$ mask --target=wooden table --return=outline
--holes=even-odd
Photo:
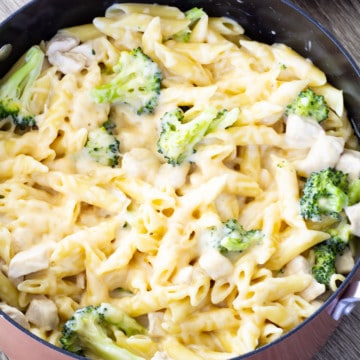
[[[336,36],[358,64],[360,65],[360,1],[358,0],[293,0],[294,3],[305,10],[322,24]],[[314,360],[360,360],[360,306],[358,306],[349,317],[344,318],[335,332],[331,337],[325,347],[315,356]],[[23,5],[29,2],[29,0],[0,0],[0,21]]]

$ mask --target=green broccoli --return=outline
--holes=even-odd
[[[108,133],[114,135],[115,129],[116,129],[116,125],[113,120],[110,119],[108,120],[101,125],[106,129],[106,130]]]
[[[112,132],[113,128],[112,122],[106,122],[100,127],[89,131],[88,136],[87,142],[85,144],[85,149],[92,158],[97,162],[103,165],[114,167],[118,164],[120,153],[119,149],[120,145],[119,141],[115,137]]]
[[[288,115],[292,113],[300,116],[309,117],[314,119],[319,122],[320,122],[328,118],[329,109],[325,100],[324,96],[315,94],[309,87],[305,90],[300,92],[293,102],[286,107],[285,115]]]
[[[316,281],[325,285],[328,289],[329,285],[331,276],[336,273],[335,262],[336,257],[336,253],[334,249],[331,245],[324,243],[320,243],[313,248],[314,253],[315,257],[314,265],[312,267],[312,273]]]
[[[70,352],[90,358],[100,358],[104,360],[115,360],[119,359],[126,360],[144,360],[144,358],[140,357],[121,347],[115,343],[111,336],[113,327],[122,331],[128,336],[145,333],[145,329],[132,318],[120,310],[109,304],[103,303],[98,306],[89,306],[78,309],[68,321],[63,326],[60,341],[62,348]]]
[[[349,204],[350,206],[355,204],[359,202],[360,200],[360,179],[356,179],[352,181],[351,181],[349,185],[349,189],[348,193],[349,199]]]
[[[320,283],[324,284],[328,289],[331,276],[336,273],[335,263],[336,257],[343,254],[352,236],[350,224],[343,218],[338,224],[326,230],[330,235],[330,238],[313,247],[315,259],[312,271],[314,278]]]
[[[37,128],[34,114],[32,114],[30,109],[31,91],[35,81],[40,75],[43,65],[45,55],[39,46],[32,46],[25,55],[23,62],[19,66],[8,78],[4,80],[0,86],[0,119],[6,119],[10,117],[15,127],[19,132],[25,132]]]
[[[221,111],[218,112],[216,117],[210,124],[206,132],[206,134],[207,134],[214,131],[222,129],[225,129],[233,125],[236,121],[238,117],[239,113],[239,108],[235,108],[229,111],[225,109]]]
[[[246,250],[253,245],[261,242],[264,236],[263,232],[259,230],[245,230],[243,226],[235,219],[228,220],[219,227],[215,227],[210,229],[210,233],[208,238],[208,245],[217,250],[222,254],[226,254],[229,252],[242,252]]]
[[[320,171],[311,173],[304,184],[303,191],[300,201],[300,212],[303,218],[315,222],[321,222],[324,216],[331,217],[338,220],[340,219],[340,213],[348,203],[348,193],[349,187],[348,174],[333,168],[329,168]]]
[[[333,248],[336,254],[341,255],[343,254],[346,247],[348,245],[351,238],[352,237],[351,226],[347,221],[348,220],[344,218],[335,225],[327,229],[326,232],[330,235],[329,239],[325,240],[325,243]]]
[[[118,63],[113,69],[115,74],[111,81],[92,90],[91,95],[98,103],[122,103],[130,105],[134,109],[138,115],[152,113],[155,109],[158,103],[160,91],[162,76],[159,66],[138,47],[130,51],[122,51]]]
[[[239,109],[235,108],[230,111],[224,110],[219,112],[212,108],[206,109],[193,119],[189,121],[184,121],[187,115],[179,108],[165,113],[161,120],[161,130],[157,145],[159,153],[163,154],[169,164],[175,165],[179,165],[195,151],[194,147],[202,140],[205,135],[218,129],[223,129],[232,125],[236,120],[238,115]]]
[[[190,39],[191,33],[194,26],[200,18],[207,14],[203,11],[203,9],[196,7],[193,8],[185,12],[185,18],[190,21],[189,25],[183,30],[182,30],[171,36],[171,40],[172,39],[179,42],[188,42]]]
[[[351,226],[343,211],[344,207],[350,203],[350,199],[356,200],[359,192],[360,182],[356,180],[349,183],[348,174],[332,168],[329,168],[318,172],[313,172],[307,180],[303,189],[303,194],[300,200],[300,211],[302,216],[306,219],[318,223],[324,221],[321,225],[330,237],[313,248],[315,259],[312,271],[315,279],[329,288],[329,282],[332,275],[336,273],[335,264],[336,257],[343,254],[352,237]],[[330,227],[326,224],[333,223]]]

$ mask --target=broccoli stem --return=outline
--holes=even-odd
[[[133,319],[119,309],[107,303],[103,303],[98,306],[94,306],[90,305],[76,310],[72,317],[64,324],[61,337],[60,342],[65,350],[94,359],[111,360],[115,360],[119,359],[126,360],[143,360],[145,359],[132,353],[128,350],[118,345],[113,339],[115,336],[113,332],[116,329],[123,331],[126,335],[145,334],[145,329]]]
[[[359,202],[360,200],[360,179],[354,179],[349,185],[349,191],[348,195],[349,197],[349,201],[348,201],[350,206],[355,204]]]
[[[25,55],[22,63],[6,77],[4,78],[0,88],[0,118],[5,119],[10,116],[16,126],[17,126],[22,130],[28,130],[35,127],[36,123],[34,117],[30,110],[30,102],[32,94],[31,90],[36,80],[39,76],[41,72],[45,56],[39,46],[32,46]]]
[[[123,312],[118,310],[113,307],[109,306],[105,303],[103,303],[97,307],[97,311],[102,318],[108,323],[115,326],[123,331],[127,336],[131,336],[137,334],[145,334],[145,328],[140,325],[137,321]]]
[[[26,103],[28,102],[31,95],[28,90],[32,87],[33,84],[40,74],[42,68],[44,57],[45,56],[41,49],[37,46],[32,46],[25,55],[24,60],[24,64],[13,73],[9,77],[5,82],[0,88],[0,98],[16,99],[20,98]]]
[[[77,334],[81,339],[81,348],[85,349],[84,351],[84,355],[92,357],[95,356],[102,359],[107,360],[145,360],[141,357],[137,356],[125,349],[117,345],[111,338],[107,336],[106,332],[98,325],[89,321],[87,321],[81,329],[78,329]]]
[[[195,152],[195,146],[208,134],[214,131],[224,129],[234,124],[238,117],[239,113],[239,109],[235,108],[229,111],[227,110],[218,111],[214,108],[207,108],[190,120],[186,119],[188,113],[184,113],[181,108],[176,108],[165,113],[161,119],[161,132],[157,144],[158,152],[162,154],[169,164],[178,165],[182,163]]]

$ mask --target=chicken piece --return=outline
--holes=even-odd
[[[29,323],[26,318],[24,314],[18,309],[12,306],[10,306],[4,303],[0,303],[0,310],[2,311],[18,324],[26,329],[29,329],[30,327]]]
[[[49,265],[49,258],[51,246],[50,244],[39,244],[32,247],[27,250],[22,251],[16,254],[11,260],[9,264],[8,275],[10,279],[16,279],[22,276],[38,271],[46,269]]]
[[[345,212],[350,222],[351,226],[351,232],[356,236],[360,236],[360,202],[356,204],[351,206],[345,207]]]
[[[305,159],[295,162],[295,167],[298,172],[303,176],[307,177],[313,172],[322,170],[331,167],[335,167],[341,155],[344,150],[345,140],[339,137],[329,136],[322,132],[312,146],[308,154]]]
[[[290,147],[297,148],[309,148],[313,145],[316,140],[324,131],[320,124],[316,120],[309,118],[302,117],[294,114],[289,114],[286,122],[286,126],[285,139],[287,143]]]
[[[344,172],[349,174],[349,180],[351,181],[360,178],[360,152],[358,151],[353,150],[345,149],[336,165],[336,169]]]
[[[52,65],[57,66],[60,71],[65,74],[75,73],[79,72],[86,67],[86,58],[82,54],[78,53],[78,54],[71,52],[63,53],[57,52],[52,55],[48,57],[49,61]]]
[[[345,250],[343,255],[337,256],[335,263],[336,271],[336,272],[342,274],[347,274],[351,272],[355,265],[355,261],[351,250],[348,246]]]
[[[46,54],[50,63],[54,66],[58,67],[59,71],[65,74],[75,73],[79,72],[84,69],[90,65],[94,57],[93,50],[89,44],[83,44],[79,45],[79,40],[73,37],[61,34],[58,34],[52,38],[48,44]]]
[[[60,34],[57,34],[51,39],[47,45],[47,49],[46,54],[49,56],[51,56],[58,52],[63,53],[67,52],[79,45],[79,40],[74,37],[69,36]]]
[[[300,255],[292,259],[285,267],[284,272],[284,276],[289,276],[295,274],[303,273],[307,274],[311,274],[311,268],[309,263],[306,258]]]
[[[92,62],[95,58],[96,51],[94,50],[89,41],[89,43],[84,43],[79,45],[72,49],[73,50],[69,53],[75,55],[82,56],[86,63],[86,67],[90,66]]]
[[[311,275],[312,274],[311,267],[309,263],[305,257],[299,255],[290,261],[286,266],[284,270],[284,276],[288,276],[296,274],[300,274],[303,273]],[[324,284],[321,284],[314,279],[313,279],[308,287],[298,294],[309,302],[315,299],[326,291],[326,288]]]
[[[45,298],[35,298],[31,301],[29,306],[25,314],[26,320],[30,323],[36,326],[42,330],[45,331],[55,330],[59,323],[58,311],[56,306],[54,302],[50,299],[43,297]]]

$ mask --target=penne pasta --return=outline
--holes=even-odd
[[[136,329],[128,329],[102,312],[98,327],[110,322],[104,332],[113,346],[144,360],[223,360],[239,356],[278,339],[310,316],[331,291],[335,291],[354,265],[354,248],[346,241],[334,260],[331,274],[325,280],[316,276],[318,251],[333,241],[336,226],[346,225],[341,235],[348,235],[347,199],[339,212],[331,212],[319,220],[307,217],[302,208],[306,181],[313,171],[330,169],[346,170],[351,162],[350,180],[357,180],[360,173],[359,148],[346,113],[342,91],[329,84],[323,71],[284,44],[268,45],[245,37],[243,27],[230,17],[212,17],[197,7],[185,12],[175,7],[153,4],[124,3],[113,5],[90,23],[62,29],[51,39],[36,47],[45,58],[41,70],[29,90],[27,101],[31,115],[19,119],[14,112],[0,119],[0,308],[12,307],[25,317],[34,300],[47,301],[52,307],[58,325],[48,328],[33,320],[25,323],[33,334],[57,346],[65,346],[63,327],[73,323],[84,307],[95,312],[110,306],[121,311],[121,320],[129,321]],[[304,93],[310,91],[327,107],[305,115],[291,112],[294,100],[303,97],[299,107],[305,107]],[[325,111],[327,117],[318,121],[314,116]],[[85,350],[80,353],[95,359],[100,358]],[[19,64],[0,83],[0,88],[17,68]],[[324,204],[320,201],[314,205],[315,210]]]

